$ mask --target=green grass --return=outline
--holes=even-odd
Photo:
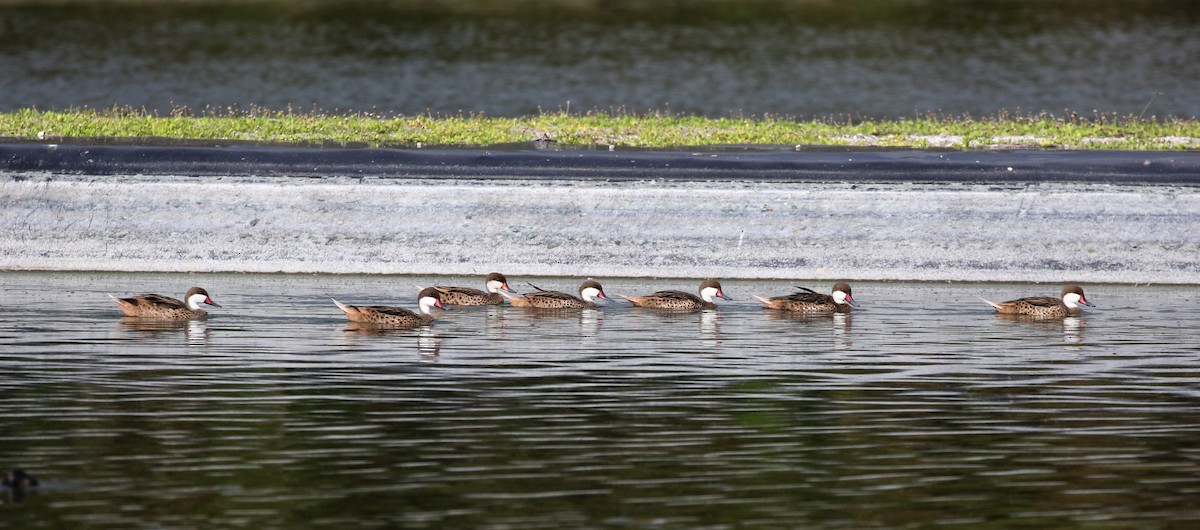
[[[0,137],[49,142],[85,141],[126,142],[177,140],[367,146],[483,146],[529,142],[538,138],[550,138],[563,147],[628,147],[670,149],[730,145],[799,146],[874,146],[908,148],[997,149],[1009,148],[1171,150],[1200,149],[1200,119],[1146,118],[1100,114],[1092,116],[1000,113],[989,117],[926,115],[900,120],[807,119],[767,116],[761,117],[711,118],[655,112],[640,114],[596,112],[577,113],[553,112],[515,118],[462,115],[381,116],[369,113],[339,114],[329,112],[230,108],[196,113],[181,108],[166,116],[137,109],[115,108],[54,111],[26,109],[0,114]]]

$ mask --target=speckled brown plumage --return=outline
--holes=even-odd
[[[387,306],[356,306],[342,303],[336,300],[332,301],[344,311],[350,321],[377,325],[383,327],[398,329],[407,329],[431,324],[435,318],[430,311],[433,306],[441,309],[440,294],[435,288],[425,288],[418,295],[419,312],[414,312],[401,307]],[[427,298],[434,301],[428,303]]]
[[[513,292],[508,286],[506,277],[502,273],[492,272],[485,279],[485,286],[489,290],[482,290],[465,287],[443,286],[435,286],[441,295],[441,302],[446,305],[474,306],[489,305],[498,305],[503,303],[504,297],[498,292],[501,290]],[[497,290],[491,291],[491,282],[498,282]]]
[[[639,296],[621,296],[637,307],[689,311],[711,309],[716,309],[717,305],[713,302],[683,291],[669,290],[655,292],[651,295]],[[721,289],[720,283],[716,280],[709,279],[704,281],[700,284],[699,291],[703,294],[706,289],[715,289],[715,296],[728,300]]]
[[[1082,309],[1078,305],[1094,306],[1086,300],[1082,289],[1074,284],[1064,287],[1059,298],[1038,296],[1023,298],[996,303],[985,300],[988,304],[994,307],[997,313],[1024,315],[1040,318],[1061,318],[1071,316],[1078,316],[1082,314]],[[1078,302],[1073,302],[1074,295],[1078,295]]]
[[[122,298],[111,296],[125,316],[161,320],[186,320],[206,318],[207,312],[199,308],[199,303],[220,307],[221,306],[212,301],[208,294],[203,288],[193,287],[185,293],[184,301],[156,294],[146,294],[132,297]],[[188,301],[192,301],[195,307],[189,307]]]
[[[520,295],[504,295],[509,299],[513,306],[520,307],[529,307],[541,309],[568,309],[593,308],[597,306],[584,292],[589,289],[594,289],[599,292],[594,297],[603,299],[607,298],[600,283],[590,280],[582,283],[579,289],[579,297],[561,292],[545,290],[531,284],[537,291]]]
[[[827,295],[818,293],[809,289],[799,288],[804,290],[787,295],[768,298],[754,296],[767,308],[787,311],[811,313],[849,313],[854,305],[850,286],[844,282],[838,282],[833,287],[832,292],[844,292],[846,303],[839,303],[833,295]]]

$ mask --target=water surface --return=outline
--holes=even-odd
[[[292,107],[416,114],[427,112],[524,115],[546,110],[656,110],[723,116],[765,114],[826,117],[911,117],[915,113],[990,114],[1000,110],[1091,115],[1094,111],[1151,116],[1198,116],[1200,108],[1194,88],[1200,69],[1200,11],[1194,3],[1147,0],[957,2],[656,1],[411,2],[407,1],[197,2],[81,0],[0,7],[0,111],[33,106],[44,108],[132,106],[168,114],[173,109],[261,105],[276,109]]]
[[[377,334],[348,325],[329,299],[412,306],[416,285],[481,283],[481,277],[213,274],[0,273],[0,466],[23,466],[43,479],[42,488],[22,501],[0,500],[0,521],[15,527],[248,527],[579,528],[878,527],[1184,528],[1199,523],[1200,350],[1196,342],[1198,288],[1086,284],[1088,298],[1100,307],[1072,320],[1032,322],[998,318],[979,300],[1056,293],[1060,286],[1044,284],[896,283],[854,282],[855,296],[865,309],[850,316],[799,318],[756,308],[750,295],[788,293],[792,282],[726,281],[725,292],[737,299],[714,312],[674,314],[632,309],[623,304],[578,313],[536,313],[509,307],[452,309],[430,329]],[[204,285],[223,306],[207,321],[167,327],[124,321],[107,295],[150,291],[176,295],[190,285]],[[600,278],[609,294],[637,294],[660,288],[695,289],[696,280]],[[573,290],[578,279],[513,277],[556,289]],[[833,280],[801,283],[825,292]]]

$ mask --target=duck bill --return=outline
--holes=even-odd
[[[1095,307],[1094,304],[1090,303],[1085,299],[1087,298],[1081,297],[1079,301],[1079,303],[1085,306],[1090,307]]]
[[[727,301],[731,301],[734,300],[730,297],[726,296],[723,292],[724,291],[718,291],[716,294],[717,297]]]
[[[845,300],[847,304],[856,309],[862,307],[858,303],[853,300],[851,296],[847,296]]]
[[[512,294],[517,294],[516,291],[512,290],[507,283],[503,283],[501,287],[501,290]]]
[[[222,306],[214,302],[210,299],[206,299],[205,302],[207,305],[211,305],[211,306],[220,308]]]

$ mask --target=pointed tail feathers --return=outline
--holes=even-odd
[[[358,312],[357,309],[352,306],[347,305],[342,303],[335,299],[330,299],[344,312],[348,315],[352,315]]]
[[[990,305],[997,310],[1002,310],[1003,308],[1000,304],[990,301],[981,297],[979,297],[981,300]]]
[[[644,297],[623,295],[624,294],[617,294],[618,297],[623,298],[628,301],[635,306],[642,306]]]
[[[136,316],[136,311],[131,303],[111,294],[108,294],[109,297],[114,300],[115,303],[117,303],[119,310],[126,316]]]
[[[527,307],[531,305],[529,300],[522,295],[509,293],[505,291],[501,290],[499,293],[510,301],[511,305],[515,307]]]

